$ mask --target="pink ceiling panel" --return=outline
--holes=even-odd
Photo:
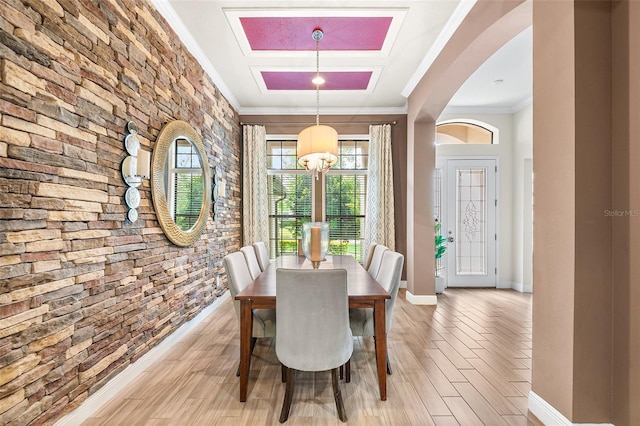
[[[315,42],[312,38],[312,33],[315,28],[322,28],[324,36],[320,43],[320,50],[380,50],[383,44],[393,17],[245,17],[239,18],[252,50],[299,51],[315,50]]]
[[[263,71],[261,73],[268,90],[316,90],[315,86],[311,81],[315,76],[315,72],[269,72]],[[368,86],[372,73],[371,71],[356,72],[325,72],[320,74],[325,78],[325,83],[320,86],[321,90],[366,90]]]

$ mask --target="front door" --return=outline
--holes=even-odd
[[[496,248],[497,244],[496,217],[497,204],[496,185],[496,159],[447,159],[444,163],[442,202],[443,212],[441,232],[448,240],[447,250],[443,259],[444,271],[448,287],[496,287],[497,279]]]

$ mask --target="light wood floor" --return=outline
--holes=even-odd
[[[377,386],[373,339],[355,339],[352,363],[352,383],[340,382],[350,425],[540,425],[537,419],[526,410],[531,378],[531,295],[508,290],[480,289],[447,289],[438,299],[438,306],[416,306],[406,302],[404,289],[400,293],[394,311],[393,325],[388,338],[393,375],[388,376],[388,401],[380,401]],[[277,425],[285,387],[281,381],[280,366],[275,355],[272,339],[259,339],[253,355],[247,402],[239,403],[239,379],[235,376],[239,351],[239,335],[237,319],[230,299],[130,386],[83,424],[93,425]],[[328,373],[299,373],[288,425],[339,425]]]

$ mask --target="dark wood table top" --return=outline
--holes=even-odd
[[[351,303],[356,301],[365,302],[380,299],[389,299],[390,295],[351,255],[342,255],[338,256],[327,256],[327,260],[321,263],[320,269],[342,268],[347,270],[347,282],[349,299]],[[276,299],[276,272],[277,268],[312,269],[311,263],[304,256],[290,255],[279,256],[261,275],[235,297],[236,300],[255,300]]]

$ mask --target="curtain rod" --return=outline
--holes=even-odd
[[[305,122],[278,122],[258,123],[254,123],[240,122],[240,126],[247,125],[265,125],[263,126],[271,125],[292,126],[307,125],[307,126],[312,124]],[[359,122],[355,122],[330,122],[330,124],[335,125],[352,125],[350,124],[357,125],[365,124],[374,125],[382,125],[387,124],[392,125],[396,125],[398,121],[384,122],[374,123],[363,121]]]

